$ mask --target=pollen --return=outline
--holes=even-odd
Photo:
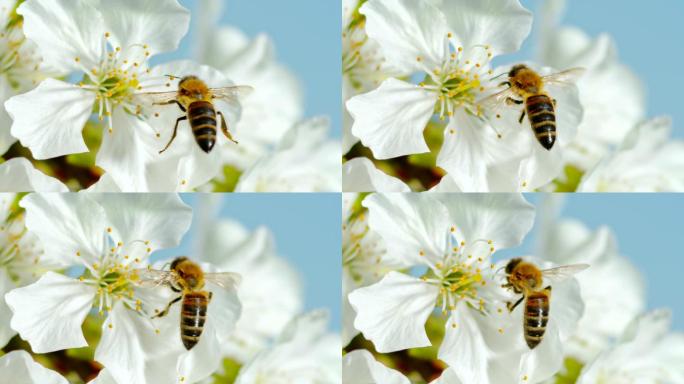
[[[502,334],[504,333],[504,330],[501,328],[499,328],[498,331],[501,335]]]
[[[417,62],[421,62],[422,60],[422,59],[419,55],[416,59]]]
[[[419,253],[420,256],[425,256],[425,252],[421,250]]]
[[[108,328],[111,329],[113,328],[113,326],[110,322],[110,324],[108,324]]]
[[[76,63],[80,62],[80,58],[79,57],[76,57],[74,58],[75,62],[78,62]]]
[[[155,329],[155,334],[160,334],[160,330],[159,329]]]
[[[110,33],[109,32],[105,32],[104,36],[106,37],[104,38],[109,38],[110,37]]]
[[[112,231],[112,228],[110,227],[109,227],[105,230],[109,233],[113,232]]]

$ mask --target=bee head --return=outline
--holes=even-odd
[[[193,80],[198,80],[198,77],[193,75],[190,75],[182,77],[178,84],[180,88],[181,87],[188,81]]]
[[[511,274],[515,268],[522,260],[521,258],[513,258],[515,259],[511,259],[506,266],[505,271],[507,274]]]
[[[181,256],[174,259],[171,264],[170,267],[171,270],[176,270],[177,272],[179,264],[183,262],[188,260],[188,258],[184,256]]]
[[[514,77],[522,70],[528,69],[529,68],[525,65],[523,64],[519,64],[514,66],[510,69],[508,76],[510,77]]]

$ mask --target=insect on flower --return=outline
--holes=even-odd
[[[178,126],[181,121],[188,120],[197,144],[204,152],[209,153],[213,148],[216,142],[217,126],[217,113],[221,119],[221,131],[231,141],[237,144],[230,133],[223,113],[216,110],[212,101],[218,99],[222,99],[232,103],[252,92],[253,88],[249,86],[233,86],[218,88],[209,88],[205,82],[192,74],[181,78],[178,84],[178,90],[169,92],[151,92],[141,93],[136,96],[154,105],[161,105],[176,104],[186,115],[179,117],[176,121],[171,139],[159,153],[166,151],[176,137]],[[166,75],[173,81],[177,76]]]
[[[212,292],[204,290],[205,283],[209,282],[227,290],[236,291],[241,279],[239,274],[229,272],[215,273],[205,273],[199,265],[185,257],[178,257],[172,261],[169,270],[156,270],[151,268],[138,270],[138,284],[143,285],[165,285],[181,295],[169,302],[166,308],[152,317],[162,317],[167,315],[172,305],[181,301],[180,328],[181,339],[186,349],[190,350],[198,343],[204,327],[207,315],[207,310],[212,297]]]
[[[541,342],[547,326],[550,308],[551,286],[542,287],[544,279],[553,282],[559,282],[589,267],[587,264],[576,264],[541,270],[535,264],[516,258],[509,261],[505,268],[507,283],[502,286],[523,295],[515,304],[507,303],[510,313],[524,300],[523,328],[525,340],[529,348],[533,349]]]
[[[556,140],[556,101],[543,89],[546,84],[559,86],[569,86],[576,79],[584,73],[584,68],[575,68],[542,77],[536,72],[525,65],[521,64],[512,67],[508,74],[509,79],[501,84],[509,87],[482,100],[482,106],[493,109],[504,103],[511,105],[525,105],[518,122],[522,124],[523,120],[527,114],[537,140],[546,150],[551,150]]]

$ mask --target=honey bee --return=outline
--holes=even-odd
[[[510,105],[525,105],[518,120],[521,125],[527,113],[533,131],[538,142],[547,150],[551,150],[556,140],[556,101],[545,90],[545,85],[566,86],[570,85],[585,72],[583,68],[575,68],[545,76],[541,76],[525,65],[521,64],[512,67],[508,74],[508,80],[500,84],[509,88],[483,99],[481,104],[486,108],[496,108],[503,103]]]
[[[523,330],[525,341],[530,349],[534,349],[542,340],[545,332],[549,317],[551,290],[550,284],[542,288],[544,280],[557,283],[589,267],[587,264],[575,264],[542,270],[532,263],[515,257],[509,261],[505,268],[507,283],[501,286],[512,290],[517,294],[523,295],[515,304],[507,303],[508,308],[511,313],[524,299]]]
[[[142,269],[138,271],[140,285],[152,284],[156,286],[165,285],[181,295],[169,302],[165,309],[157,314],[153,318],[166,316],[173,304],[181,301],[180,326],[180,334],[182,343],[187,350],[191,350],[198,342],[203,331],[206,319],[208,306],[212,298],[212,292],[203,290],[206,281],[228,290],[236,291],[241,279],[239,274],[229,272],[215,273],[204,273],[200,266],[186,257],[178,257],[172,261],[169,270]]]
[[[225,118],[221,111],[216,111],[212,100],[223,99],[231,102],[235,102],[250,93],[253,89],[249,86],[232,86],[220,88],[209,88],[206,83],[196,76],[191,75],[180,78],[177,91],[165,92],[151,92],[141,93],[136,95],[154,105],[161,105],[176,104],[185,115],[180,117],[176,121],[171,138],[164,148],[159,151],[160,154],[167,150],[176,137],[178,126],[181,121],[188,120],[197,144],[204,152],[209,153],[213,148],[216,142],[217,128],[217,114],[221,119],[221,131],[231,141],[237,144],[229,131]],[[169,76],[172,80],[175,76]]]

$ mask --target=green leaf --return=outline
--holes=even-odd
[[[579,377],[583,367],[583,363],[573,358],[569,357],[564,360],[564,371],[556,376],[555,384],[572,384],[576,383]]]
[[[572,165],[566,165],[564,169],[563,177],[560,177],[553,181],[553,183],[556,187],[555,192],[575,192],[577,189],[582,179],[584,172],[580,169]]]
[[[241,367],[240,363],[228,358],[225,358],[222,363],[223,369],[223,373],[219,374],[215,374],[212,376],[213,380],[213,384],[231,384],[235,382]]]
[[[235,167],[230,165],[223,166],[223,180],[213,180],[212,183],[214,192],[233,192],[242,174],[242,171]]]

